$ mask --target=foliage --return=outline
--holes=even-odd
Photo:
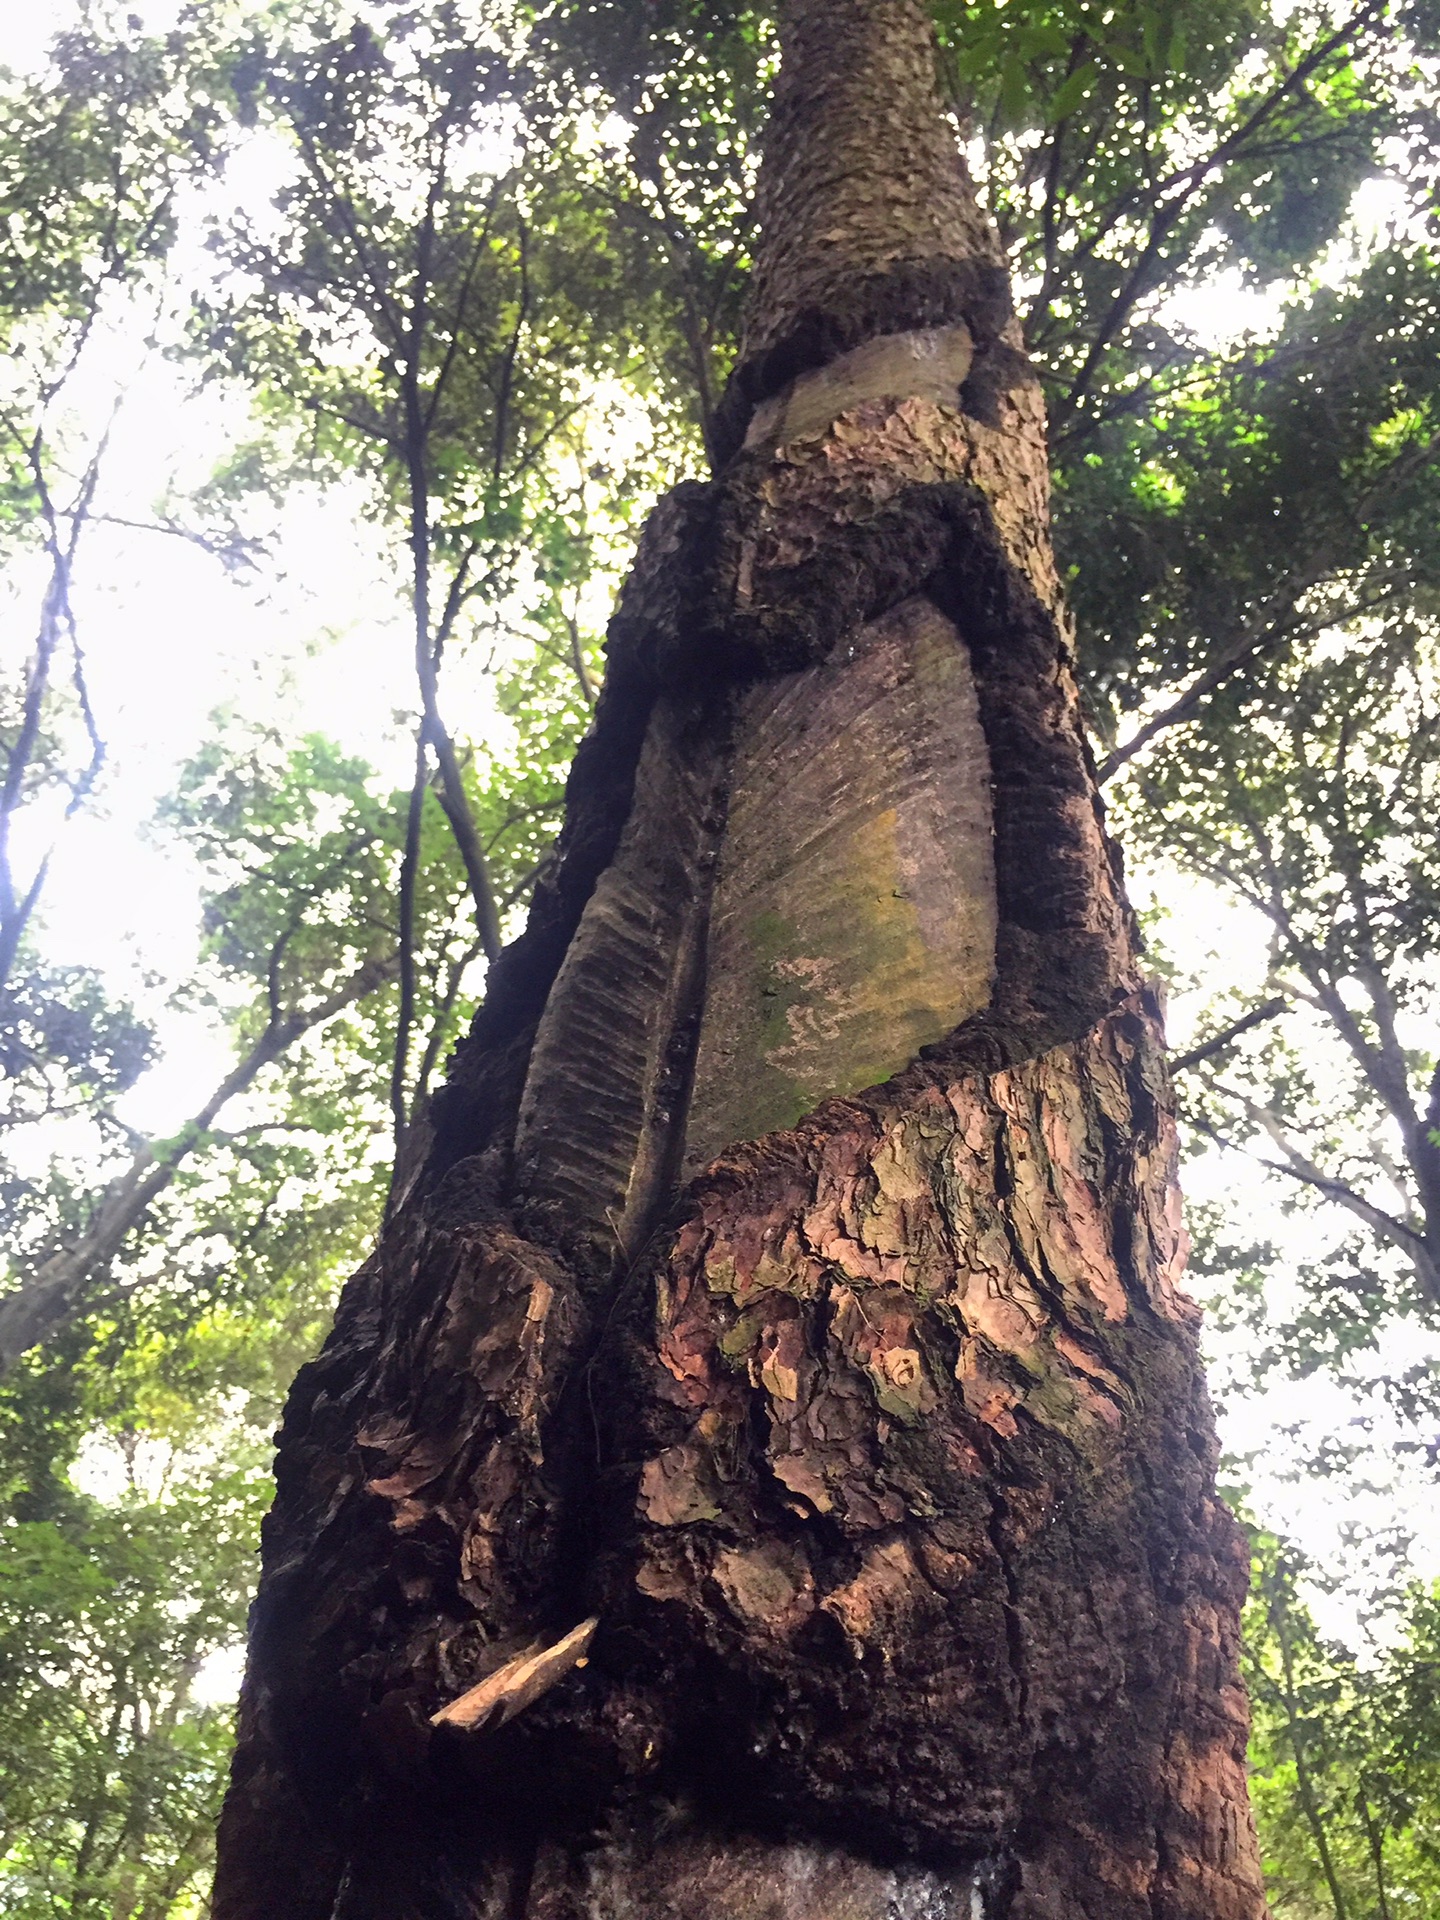
[[[207,1657],[232,1644],[244,1626],[256,1525],[267,1488],[259,1466],[217,1468],[172,1492],[131,1489],[117,1501],[68,1494],[41,1517],[13,1518],[0,1526],[0,1823],[5,1851],[5,1911],[26,1919],[172,1913],[198,1893],[211,1857],[218,1790],[230,1735],[229,1713],[195,1701],[191,1692]]]
[[[4,1080],[0,1098],[0,1131],[71,1114],[78,1108],[113,1099],[133,1085],[153,1059],[154,1035],[128,1008],[114,1003],[95,968],[73,966],[34,968],[12,980],[7,990],[5,1026],[0,1032],[0,1071]]]
[[[1319,1634],[1303,1593],[1314,1572],[1285,1543],[1252,1527],[1255,1583],[1247,1614],[1245,1671],[1252,1701],[1251,1790],[1275,1912],[1328,1920],[1390,1920],[1393,1915],[1433,1911],[1440,1893],[1440,1595],[1416,1589],[1407,1597],[1399,1641],[1366,1665]]]
[[[1379,251],[1348,286],[1292,308],[1276,340],[1144,427],[1130,426],[1067,490],[1064,509],[1075,552],[1078,529],[1103,525],[1127,564],[1105,570],[1080,548],[1076,597],[1098,640],[1091,686],[1112,715],[1148,709],[1166,750],[1147,756],[1144,725],[1113,755],[1130,841],[1251,909],[1269,962],[1212,992],[1211,1039],[1181,1079],[1187,1114],[1202,1137],[1256,1151],[1296,1209],[1341,1211],[1322,1253],[1271,1261],[1302,1281],[1300,1300],[1279,1308],[1274,1285],[1251,1295],[1247,1310],[1273,1361],[1304,1371],[1373,1351],[1397,1317],[1436,1318],[1440,1208],[1436,1018],[1436,585],[1430,536],[1440,476],[1433,432],[1436,268],[1419,245]],[[1412,1417],[1432,1391],[1423,1366],[1390,1383]],[[1177,701],[1168,692],[1177,661],[1191,678]]]
[[[775,59],[773,26],[764,9],[698,0],[661,0],[642,9],[614,0],[572,0],[540,14],[532,31],[532,59],[544,81],[527,104],[540,137],[565,124],[597,126],[595,203],[630,266],[657,295],[647,357],[658,392],[688,413],[708,447],[711,421],[734,350],[752,233],[751,203],[767,90]]]
[[[1265,665],[1306,648],[1320,634],[1396,614],[1404,624],[1433,613],[1437,580],[1428,529],[1438,480],[1434,432],[1439,277],[1429,249],[1414,243],[1379,250],[1341,289],[1322,288],[1290,305],[1277,337],[1201,372],[1147,414],[1107,426],[1081,460],[1065,468],[1059,499],[1059,530],[1086,639],[1090,698],[1100,728],[1111,740],[1128,715],[1171,711],[1165,690],[1186,681],[1188,703],[1174,719],[1187,720],[1224,689],[1228,703],[1214,710],[1216,730],[1234,726],[1237,700],[1256,706],[1275,691]]]
[[[1196,6],[1148,0],[1116,10],[1073,0],[1016,8],[997,1],[977,7],[939,9],[950,39],[959,107],[984,144],[991,199],[1023,289],[1027,341],[1053,381],[1053,431],[1063,460],[1101,424],[1130,414],[1193,357],[1160,314],[1165,297],[1235,268],[1259,284],[1301,273],[1315,261],[1344,220],[1352,190],[1375,166],[1377,141],[1409,110],[1407,61],[1391,47],[1392,24],[1381,5],[1361,5],[1336,16],[1322,6],[1275,9],[1246,0]]]

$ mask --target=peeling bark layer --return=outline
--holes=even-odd
[[[1185,1297],[1167,1075],[1079,722],[1069,634],[1049,546],[1043,408],[1008,325],[998,262],[937,107],[928,33],[917,0],[794,0],[763,200],[768,240],[728,411],[731,456],[715,483],[681,487],[653,514],[615,617],[596,723],[575,761],[558,856],[435,1105],[433,1148],[286,1409],[213,1915],[223,1920],[1130,1920],[1261,1920],[1264,1905],[1245,1793],[1236,1636],[1247,1568],[1237,1530],[1214,1495],[1214,1435]],[[873,154],[900,159],[877,187]]]

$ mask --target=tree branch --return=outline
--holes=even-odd
[[[1402,583],[1396,583],[1366,600],[1356,602],[1341,612],[1329,610],[1314,619],[1301,623],[1279,617],[1258,634],[1246,629],[1226,643],[1215,659],[1171,705],[1143,725],[1132,738],[1110,752],[1097,768],[1097,783],[1104,785],[1160,733],[1191,718],[1200,702],[1208,695],[1217,691],[1232,674],[1271,646],[1305,640],[1326,629],[1342,625],[1391,604],[1404,590]],[[1314,580],[1298,583],[1289,598],[1292,616],[1296,602],[1315,585]]]
[[[1266,1022],[1277,1017],[1287,1009],[1289,1002],[1283,997],[1275,997],[1236,1020],[1206,1041],[1171,1061],[1170,1066],[1172,1075],[1187,1071],[1222,1051],[1245,1033]]]
[[[1440,1268],[1424,1236],[1368,1200],[1343,1181],[1327,1174],[1292,1142],[1272,1112],[1227,1087],[1223,1091],[1273,1143],[1284,1158],[1276,1161],[1263,1155],[1251,1155],[1267,1170],[1280,1173],[1318,1192],[1361,1219],[1381,1239],[1398,1248],[1410,1263],[1429,1303],[1440,1309]],[[1217,1144],[1235,1150],[1232,1143],[1202,1117],[1191,1115],[1188,1120]]]
[[[155,1200],[170,1186],[183,1163],[209,1141],[212,1124],[229,1101],[252,1085],[263,1070],[283,1057],[297,1041],[395,978],[399,956],[364,963],[345,985],[314,1006],[271,1018],[261,1036],[172,1140],[142,1145],[129,1166],[103,1190],[89,1226],[74,1244],[53,1254],[0,1300],[0,1378],[27,1351],[48,1340],[82,1312],[96,1283],[102,1279]]]

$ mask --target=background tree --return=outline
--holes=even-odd
[[[1248,1611],[1246,1677],[1255,1709],[1251,1788],[1267,1852],[1275,1910],[1353,1920],[1360,1915],[1390,1916],[1425,1908],[1434,1898],[1438,1859],[1433,1815],[1436,1742],[1435,1594],[1415,1589],[1406,1598],[1403,1639],[1365,1666],[1321,1637],[1299,1591],[1306,1566],[1285,1544],[1252,1528],[1257,1578]]]

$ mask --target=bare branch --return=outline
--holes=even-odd
[[[1231,1088],[1221,1090],[1240,1107],[1252,1124],[1264,1133],[1283,1157],[1278,1160],[1262,1155],[1251,1155],[1268,1170],[1280,1173],[1318,1192],[1364,1222],[1379,1238],[1398,1248],[1406,1256],[1430,1304],[1440,1309],[1440,1267],[1424,1235],[1365,1198],[1346,1182],[1327,1173],[1292,1141],[1274,1113]],[[1233,1144],[1202,1118],[1191,1115],[1190,1122],[1218,1144],[1233,1148]]]
[[[1287,1009],[1289,1003],[1284,997],[1275,997],[1236,1020],[1206,1041],[1170,1062],[1172,1075],[1187,1071],[1218,1054],[1248,1031],[1277,1017]]]
[[[1291,618],[1280,617],[1257,633],[1247,628],[1235,635],[1175,701],[1146,723],[1125,744],[1112,750],[1097,767],[1097,781],[1104,785],[1160,733],[1195,716],[1196,709],[1207,696],[1217,691],[1238,669],[1269,648],[1287,642],[1298,643],[1332,627],[1338,627],[1390,605],[1405,592],[1405,583],[1395,582],[1383,591],[1340,610],[1331,609],[1304,623],[1294,619],[1294,603],[1315,585],[1314,579],[1295,582],[1289,593]]]
[[[593,707],[597,697],[595,685],[585,659],[578,621],[573,613],[566,610],[563,614],[570,642],[570,661],[587,706]]]

